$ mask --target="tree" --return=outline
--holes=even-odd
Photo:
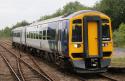
[[[28,23],[28,22],[24,20],[25,21],[19,22],[17,22],[12,28],[6,27],[4,29],[0,30],[0,37],[10,37],[11,33],[11,30],[18,27],[29,25],[31,23]]]
[[[3,28],[5,29],[0,30],[0,37],[10,37],[11,32],[11,28],[7,27]]]
[[[81,2],[76,1],[75,2],[71,2],[67,4],[62,8],[64,9],[59,9],[54,13],[50,15],[47,15],[40,17],[39,21],[51,18],[59,16],[66,14],[72,13],[76,11],[89,9],[89,7],[84,6],[81,4],[79,3]]]
[[[25,21],[18,22],[11,28],[13,29],[17,27],[25,26],[31,24],[29,23],[28,22],[24,20]]]
[[[81,10],[85,10],[89,8],[84,6],[79,2],[75,1],[76,2],[71,2],[67,4],[63,7],[63,14],[67,13],[71,13]]]
[[[115,46],[119,46],[117,47],[124,46],[125,44],[125,24],[123,23],[121,24],[120,24],[119,28],[113,32],[113,37]]]
[[[117,29],[122,22],[125,23],[125,0],[101,0],[100,2],[95,5],[94,9],[95,9],[99,11],[103,12],[110,16],[112,21],[113,30]]]

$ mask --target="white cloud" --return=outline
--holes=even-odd
[[[98,0],[0,0],[0,29],[1,29],[6,26],[11,26],[17,22],[24,20],[27,20],[29,22],[39,19],[39,17],[44,15],[53,13],[54,12],[58,9],[61,8],[67,3],[71,1],[78,1],[84,5],[87,6],[92,6],[94,5],[96,1],[100,1]]]

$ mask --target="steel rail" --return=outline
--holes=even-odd
[[[60,81],[59,78],[56,77],[55,79],[53,75],[53,78],[49,77],[51,76],[49,75],[42,69],[41,68],[39,65],[31,55],[29,56],[30,58],[40,71],[42,73],[52,80],[53,81]]]
[[[99,76],[106,78],[111,81],[119,81],[115,79],[110,77],[103,74],[99,74]]]
[[[42,73],[38,71],[30,65],[23,60],[21,59],[16,55],[14,54],[16,53],[14,53],[10,50],[5,47],[1,44],[0,45],[0,46],[4,48],[6,50],[17,58],[26,65],[38,74],[48,81],[55,81],[49,78],[47,77],[49,76],[47,76]]]
[[[23,73],[21,69],[20,61],[17,59],[17,65],[20,76],[22,81],[26,81],[24,77]]]
[[[14,79],[15,77],[17,81],[22,81],[15,71],[14,70],[11,65],[8,61],[6,57],[1,54],[3,53],[0,53],[1,57],[2,57],[9,68],[12,73],[14,74]]]
[[[21,79],[21,81],[26,81],[24,77],[23,72],[22,73],[20,62],[18,58],[17,59],[17,66]],[[11,44],[6,43],[9,41],[4,41],[5,44],[9,45]]]

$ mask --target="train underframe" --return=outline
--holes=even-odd
[[[77,73],[101,73],[106,72],[108,67],[110,64],[111,59],[104,59],[96,57],[93,57],[89,58],[84,58],[84,60],[79,60],[73,61],[74,69]]]
[[[25,52],[28,52],[34,56],[36,56],[42,58],[44,60],[50,62],[48,63],[52,63],[56,65],[60,68],[68,71],[72,71],[78,73],[101,73],[106,72],[108,67],[110,64],[111,59],[104,59],[96,57],[89,58],[85,58],[82,60],[71,60],[69,57],[65,57],[61,55],[60,54],[55,52],[56,53],[51,53],[44,51],[31,47],[25,46],[27,45],[22,45],[18,43],[13,42],[12,45],[14,48],[17,48]]]

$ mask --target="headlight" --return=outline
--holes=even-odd
[[[76,44],[74,44],[74,47],[77,48],[79,46]]]
[[[74,47],[77,48],[81,47],[81,44],[74,44]]]

